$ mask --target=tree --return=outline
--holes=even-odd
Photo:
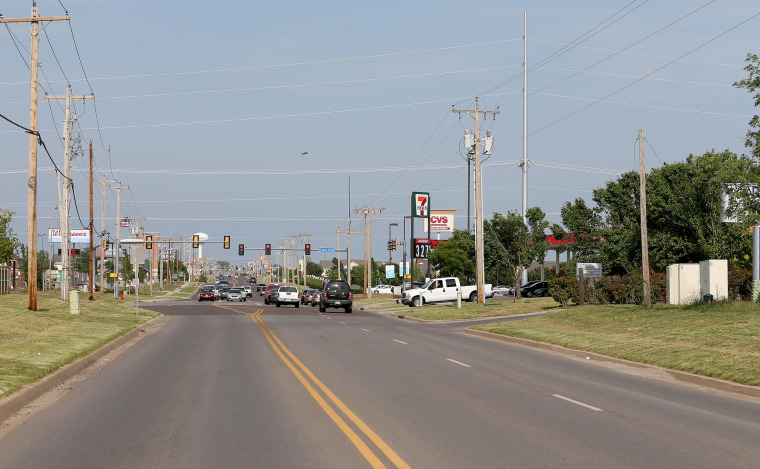
[[[17,249],[21,246],[18,241],[10,225],[15,212],[0,209],[0,261],[7,263],[9,263]]]
[[[650,266],[661,273],[671,263],[698,262],[702,260],[720,258],[732,259],[751,250],[751,237],[743,235],[750,223],[721,223],[720,218],[723,204],[722,191],[727,183],[740,183],[760,180],[760,168],[752,159],[727,152],[708,152],[699,156],[689,155],[685,161],[661,166],[652,170],[647,178],[647,216]],[[605,274],[635,274],[641,267],[641,253],[639,175],[635,172],[628,172],[594,192],[594,198],[604,219],[605,226],[601,231],[604,241],[599,244],[599,256],[604,265]]]
[[[323,270],[320,264],[314,262],[308,261],[306,267],[306,274],[308,275],[317,276],[321,276],[323,271]]]
[[[743,69],[749,73],[749,77],[733,84],[734,87],[746,89],[748,93],[754,93],[754,106],[760,106],[760,58],[755,54],[748,54],[745,60],[749,64]],[[754,115],[749,123],[751,129],[747,131],[745,142],[745,146],[750,149],[751,154],[756,158],[760,158],[760,116]]]
[[[532,207],[526,211],[527,226],[523,221],[522,215],[510,210],[505,217],[498,213],[494,213],[493,220],[484,220],[484,232],[492,243],[496,246],[495,252],[501,253],[505,262],[509,265],[516,280],[521,278],[523,270],[529,266],[535,260],[544,260],[549,245],[546,241],[546,236],[545,232],[549,224],[545,219],[545,213],[538,207]],[[519,299],[519,289],[516,290]]]
[[[45,273],[49,268],[49,264],[50,260],[46,251],[42,250],[37,253],[37,289],[42,290],[44,286],[44,277]],[[23,272],[28,282],[28,253],[26,245],[21,244],[19,246],[22,255],[19,264],[19,270]]]
[[[561,216],[563,224],[569,231],[568,235],[572,235],[573,242],[572,246],[567,248],[574,252],[574,260],[576,261],[573,265],[578,262],[593,262],[597,260],[601,241],[599,236],[600,230],[603,226],[601,217],[598,208],[592,208],[587,206],[585,200],[581,198],[576,198],[574,202],[565,202],[561,209]]]
[[[434,269],[440,271],[440,276],[451,276],[458,277],[463,284],[471,284],[475,277],[475,242],[474,235],[466,230],[454,230],[451,237],[444,243],[439,244],[437,248],[429,253],[428,259]],[[419,278],[415,274],[415,278]]]

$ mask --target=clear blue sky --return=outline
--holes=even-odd
[[[559,222],[560,205],[581,196],[591,203],[591,192],[620,173],[637,168],[637,129],[645,130],[648,169],[714,149],[744,153],[743,138],[755,109],[750,95],[730,84],[748,76],[743,69],[747,52],[757,53],[760,5],[751,0],[681,1],[515,1],[245,2],[39,0],[40,16],[71,15],[71,22],[50,22],[40,40],[42,94],[64,95],[68,79],[75,95],[95,93],[96,100],[75,105],[83,145],[112,148],[96,152],[97,178],[115,179],[131,188],[124,193],[123,216],[139,217],[144,228],[170,236],[206,232],[213,241],[231,234],[233,243],[255,248],[306,232],[313,247],[336,247],[335,224],[345,226],[350,209],[371,206],[386,209],[373,218],[373,257],[387,259],[388,226],[409,213],[411,191],[429,191],[433,208],[457,210],[456,228],[466,228],[466,165],[462,149],[463,130],[474,126],[471,117],[451,113],[452,107],[471,109],[476,95],[487,111],[500,107],[499,116],[482,124],[494,134],[497,148],[484,164],[484,214],[521,210],[522,107],[523,11],[528,9],[528,110],[529,206],[541,206],[550,222]],[[18,24],[0,29],[0,113],[26,126],[29,122],[28,32]],[[26,242],[26,200],[27,136],[3,121],[0,125],[0,207],[17,212],[13,229]],[[40,98],[39,128],[58,165],[63,168],[62,105]],[[49,159],[40,151],[39,196],[39,233],[46,232],[57,203],[56,176]],[[87,223],[87,159],[82,154],[73,160],[75,190],[82,219]],[[32,1],[16,1],[0,5],[4,18],[29,17]],[[236,264],[259,256],[257,252],[243,258],[214,244],[203,253]],[[107,194],[107,230],[115,232],[115,191]],[[353,236],[352,257],[362,257],[361,236]],[[100,228],[100,192],[96,186],[95,227]],[[364,221],[356,214],[351,228],[359,232]],[[401,237],[401,226],[393,228],[393,237]]]

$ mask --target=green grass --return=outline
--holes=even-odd
[[[362,307],[377,310],[392,310],[409,317],[427,320],[450,320],[508,316],[550,310],[559,308],[559,304],[550,298],[533,298],[514,301],[487,301],[485,305],[481,304],[462,301],[462,308],[458,310],[456,302],[448,303],[427,304],[421,307],[414,308],[399,304],[389,295],[373,295],[373,299],[364,299],[354,300],[354,307]]]
[[[476,326],[475,329],[554,344],[566,347],[688,372],[692,372],[717,378],[755,386],[760,385],[760,306],[751,303],[726,301],[708,305],[675,306],[669,305],[658,305],[649,310],[639,306],[593,306],[575,307],[539,317],[514,322]]]
[[[158,315],[153,312],[141,310],[139,317],[135,313],[135,309],[109,295],[95,295],[92,302],[88,301],[86,293],[80,296],[82,315],[70,314],[69,304],[61,301],[59,292],[39,292],[38,297],[38,311],[27,310],[28,298],[25,292],[0,296],[0,398],[8,395],[22,387],[38,380],[64,365],[72,362],[123,335],[142,323]]]

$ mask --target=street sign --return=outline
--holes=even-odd
[[[117,278],[118,276],[118,274],[116,273],[110,273],[109,276],[111,278]]]
[[[335,252],[335,248],[320,247],[319,250],[321,252]]]
[[[386,278],[390,279],[391,278],[395,278],[395,265],[391,264],[385,266],[386,270]]]

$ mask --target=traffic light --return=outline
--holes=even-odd
[[[305,255],[310,255],[310,244],[305,244]]]
[[[265,255],[271,255],[271,244],[267,244],[269,243],[265,244]]]
[[[105,238],[103,238],[102,243],[102,248],[104,251],[108,249],[109,245],[109,243],[107,239]]]
[[[192,247],[195,248],[199,248],[199,235],[193,235]]]
[[[239,255],[243,256],[245,251],[244,244],[239,244]]]
[[[147,235],[145,238],[145,249],[152,249],[152,237],[151,235]]]
[[[224,236],[224,249],[230,249],[230,236]]]

